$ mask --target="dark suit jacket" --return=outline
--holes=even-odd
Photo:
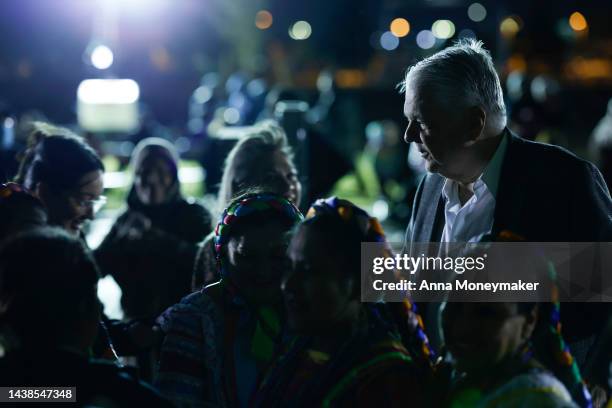
[[[494,215],[492,235],[497,236],[502,230],[508,230],[531,242],[612,242],[612,199],[601,174],[593,164],[578,157],[561,147],[528,141],[507,131],[510,136],[501,171]],[[444,226],[444,201],[442,193],[444,178],[437,174],[428,174],[420,184],[416,194],[410,224],[406,233],[406,242],[439,242]]]
[[[578,157],[561,147],[528,141],[507,131],[509,139],[501,171],[494,215],[492,236],[497,237],[501,231],[508,230],[530,242],[612,242],[612,201],[602,175],[593,164]],[[444,199],[442,193],[444,178],[437,174],[427,174],[420,184],[416,194],[410,223],[406,232],[405,252],[410,252],[410,242],[440,242],[444,225]],[[564,308],[564,333],[569,340],[590,336],[599,329],[605,320],[608,308],[575,303]]]

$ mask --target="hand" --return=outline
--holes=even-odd
[[[147,231],[151,229],[152,223],[150,219],[144,215],[138,212],[131,212],[127,217],[118,232],[118,236],[130,240],[138,240],[142,238]]]

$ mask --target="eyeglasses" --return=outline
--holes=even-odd
[[[91,208],[94,214],[100,211],[107,201],[107,196],[100,196],[95,199],[86,199],[75,197],[73,196],[74,201],[77,206],[81,209],[85,210]]]

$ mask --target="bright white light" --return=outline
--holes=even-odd
[[[479,22],[483,21],[486,17],[487,13],[486,9],[482,4],[478,3],[474,3],[469,6],[468,11],[468,16],[471,20],[475,22]]]
[[[79,100],[85,103],[92,104],[131,104],[137,102],[139,98],[140,92],[138,84],[134,80],[128,79],[89,79],[81,82],[78,87],[77,94]]]
[[[172,0],[98,0],[98,2],[104,10],[110,10],[115,13],[119,13],[119,12],[132,18],[140,18],[138,19],[146,18],[163,13],[172,5]]]
[[[399,45],[399,40],[394,34],[389,31],[383,33],[380,38],[380,44],[382,48],[388,51],[390,51],[396,49]]]
[[[91,61],[92,65],[98,69],[103,70],[107,69],[113,64],[114,56],[112,50],[108,47],[104,45],[99,45],[94,48],[91,54]]]
[[[139,125],[139,108],[138,103],[140,92],[138,85],[135,81],[128,79],[89,79],[81,82],[77,90],[77,118],[80,126],[87,131],[98,132],[124,132],[129,133],[135,131]]]
[[[449,39],[454,35],[455,31],[455,25],[449,20],[438,20],[433,23],[432,28],[433,35],[438,38],[443,39]]]
[[[423,49],[428,49],[432,48],[435,44],[435,37],[431,31],[427,30],[423,30],[418,33],[416,38],[416,42],[419,47]]]
[[[240,120],[240,112],[235,108],[226,108],[223,114],[223,117],[226,123],[230,125],[234,125],[238,123]]]
[[[4,127],[8,129],[14,127],[15,123],[14,119],[10,117],[7,117],[4,122]]]
[[[297,40],[304,40],[310,37],[312,30],[311,26],[308,22],[304,21],[298,21],[293,24],[289,30],[289,35],[292,39]]]

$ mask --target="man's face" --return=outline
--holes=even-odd
[[[436,101],[436,97],[424,87],[415,86],[409,82],[405,93],[404,114],[408,120],[408,124],[404,136],[405,143],[414,142],[418,150],[426,162],[426,167],[429,172],[439,173],[447,177],[457,174],[456,169],[461,162],[460,158],[463,150],[464,129],[459,112],[452,112]]]

